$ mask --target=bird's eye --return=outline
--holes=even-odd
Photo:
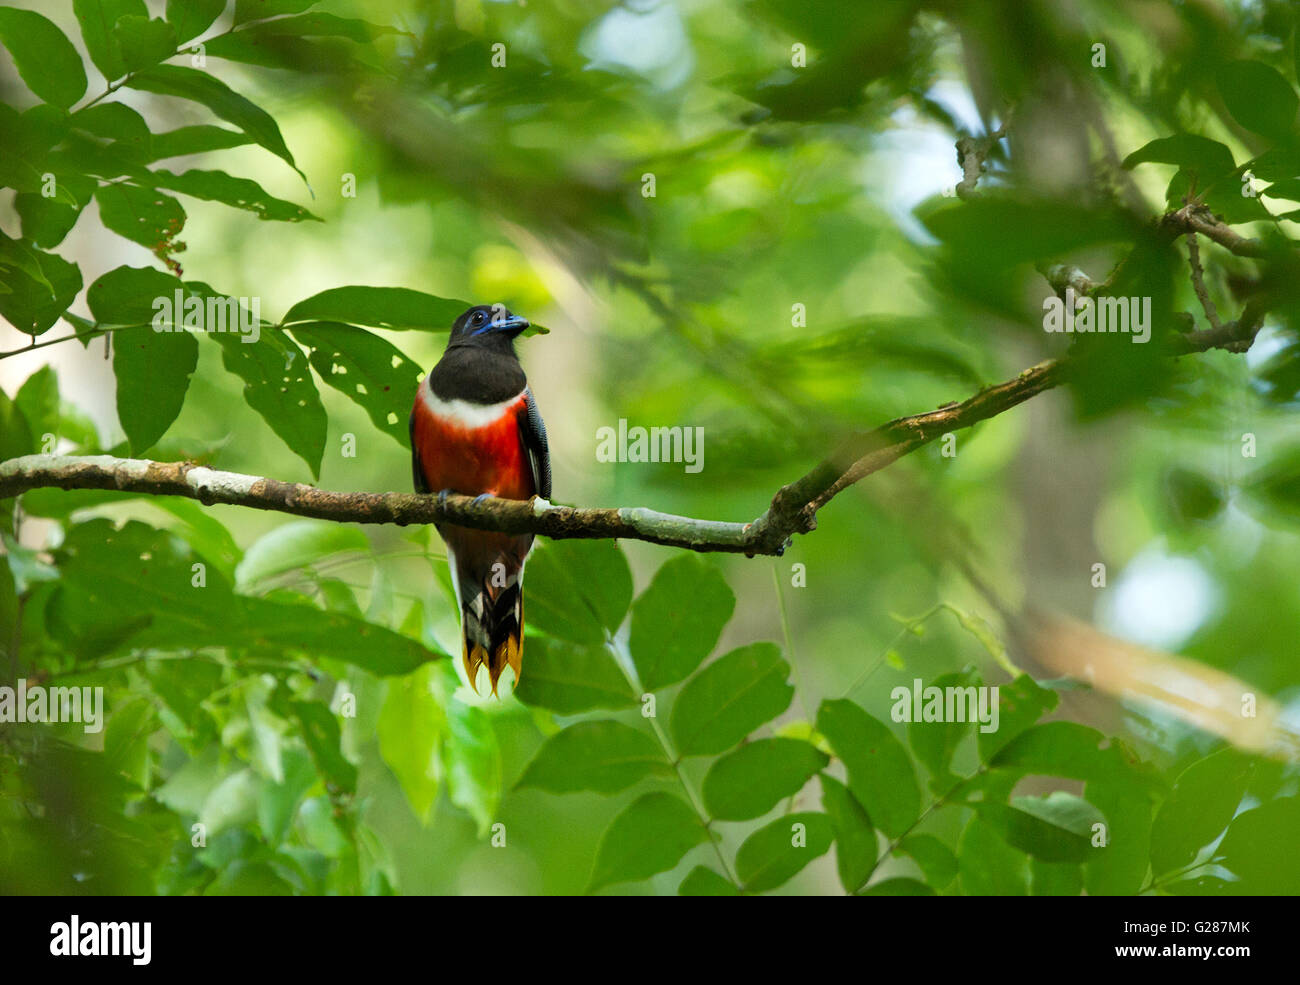
[[[482,325],[484,322],[484,316],[482,312],[476,312],[471,320],[474,325]]]

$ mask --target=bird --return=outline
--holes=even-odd
[[[410,423],[413,481],[417,493],[437,493],[442,500],[450,493],[521,500],[551,497],[551,468],[546,428],[514,348],[514,341],[531,323],[498,304],[472,306],[455,320],[443,356],[417,387]],[[534,542],[532,534],[512,535],[439,522],[436,527],[444,543],[460,615],[464,669],[476,694],[479,668],[487,666],[493,696],[505,666],[513,668],[516,687],[521,677],[524,624],[523,569]]]

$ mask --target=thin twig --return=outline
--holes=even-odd
[[[1204,279],[1204,271],[1201,265],[1197,233],[1189,231],[1186,235],[1193,288],[1210,323],[1214,329],[1221,329],[1222,325],[1215,306],[1207,290]]]

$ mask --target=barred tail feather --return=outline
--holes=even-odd
[[[522,566],[513,559],[503,556],[494,565],[505,564],[504,578],[499,567],[494,576],[490,566],[487,575],[469,570],[448,551],[455,589],[460,604],[463,647],[462,659],[468,681],[477,693],[477,678],[480,667],[487,665],[492,692],[496,697],[499,679],[507,666],[511,667],[517,684],[521,673],[523,634]]]

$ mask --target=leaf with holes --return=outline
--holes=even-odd
[[[306,359],[294,343],[283,334],[267,330],[255,344],[244,343],[251,335],[207,333],[207,337],[222,347],[223,366],[244,381],[244,399],[267,423],[292,451],[305,461],[315,477],[319,477],[327,430],[327,417]]]
[[[179,174],[160,169],[150,173],[156,186],[204,200],[214,201],[256,214],[262,220],[297,222],[307,220],[321,221],[317,216],[295,204],[272,196],[254,181],[233,176],[217,170],[189,170]]]
[[[392,344],[364,329],[340,323],[316,322],[292,327],[288,332],[307,349],[309,362],[321,380],[345,395],[364,409],[376,427],[393,437],[402,447],[409,447],[408,417],[421,369]]]

